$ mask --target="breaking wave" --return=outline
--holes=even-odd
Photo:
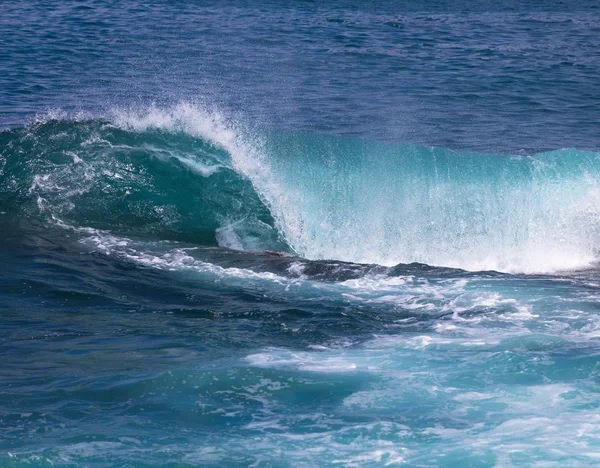
[[[530,156],[471,153],[445,149],[300,133],[248,129],[212,111],[194,105],[182,104],[168,109],[117,110],[101,118],[77,118],[49,115],[21,128],[0,132],[0,210],[7,216],[107,230],[117,234],[243,250],[280,250],[310,259],[329,259],[386,265],[415,262],[471,270],[495,270],[509,272],[552,272],[589,266],[597,259],[600,229],[600,153],[565,149]]]

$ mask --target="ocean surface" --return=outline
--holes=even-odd
[[[0,5],[0,467],[380,467],[572,467],[600,465],[600,3],[589,1],[328,1],[81,1],[1,0]]]

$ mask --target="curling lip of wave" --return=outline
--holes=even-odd
[[[108,230],[120,234],[169,241],[182,241],[211,246],[221,245],[244,250],[290,250],[277,233],[272,216],[248,180],[233,169],[228,151],[215,145],[211,140],[181,133],[132,131],[130,127],[104,119],[49,119],[40,119],[27,127],[0,133],[0,211],[34,220],[61,220],[70,225]]]
[[[284,250],[311,259],[336,259],[350,262],[389,265],[414,262],[473,270],[495,270],[508,272],[543,273],[586,267],[595,262],[600,229],[600,154],[567,149],[527,157],[456,152],[450,150],[326,136],[268,131],[251,131],[217,113],[186,103],[168,109],[151,108],[141,111],[114,111],[108,120],[43,120],[23,129],[3,132],[2,168],[4,197],[8,192],[7,177],[21,187],[20,196],[29,202],[29,212],[42,209],[76,223],[115,230],[142,230],[146,235],[186,240],[244,250]],[[20,166],[15,160],[18,150],[29,162]]]

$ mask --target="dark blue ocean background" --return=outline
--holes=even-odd
[[[598,466],[600,459],[600,6],[597,2],[335,1],[47,1],[0,0],[0,467],[386,466],[451,467]]]

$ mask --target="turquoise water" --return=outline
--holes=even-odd
[[[0,466],[544,466],[596,466],[600,457],[599,317],[600,157],[598,150],[598,7],[593,4],[453,4],[362,6],[340,1],[327,6],[304,2],[207,5],[184,2],[9,2],[0,4],[0,331]]]

